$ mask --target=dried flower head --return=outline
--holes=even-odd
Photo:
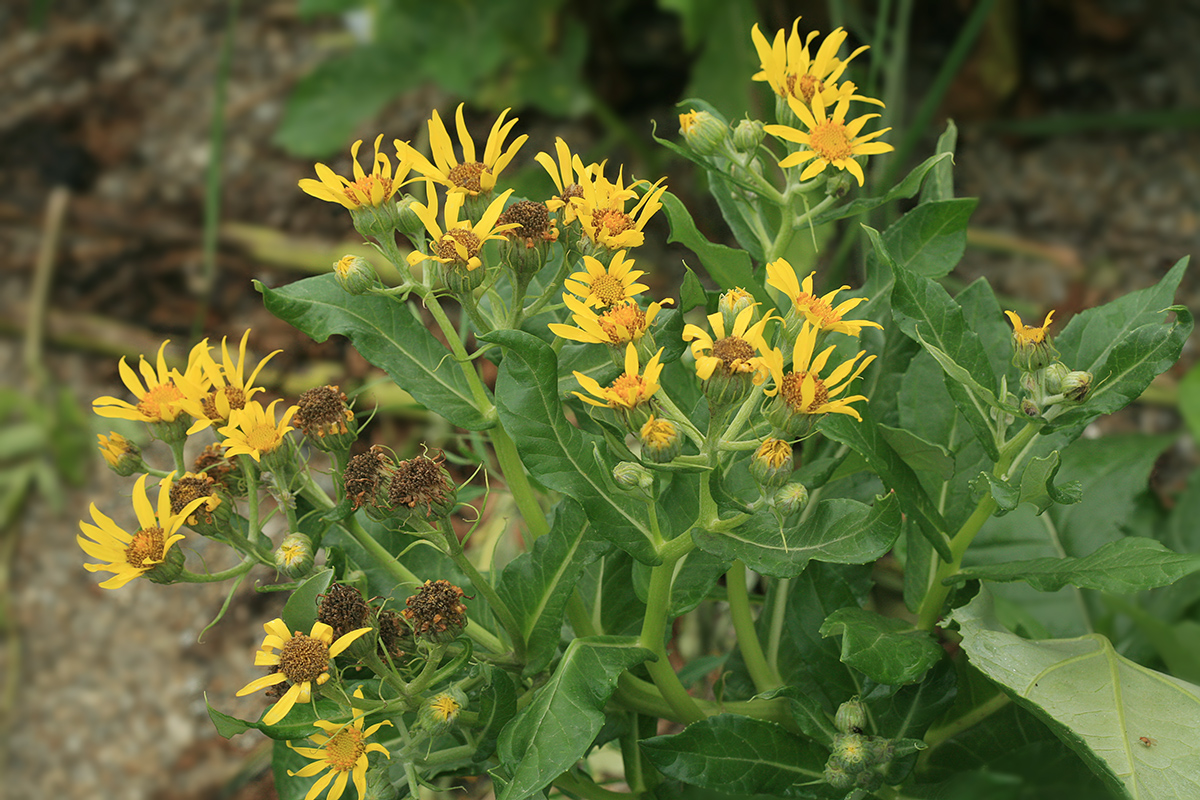
[[[456,489],[444,467],[444,453],[439,452],[433,459],[422,455],[403,461],[396,465],[388,491],[388,506],[396,511],[402,508],[413,510],[424,508],[424,517],[444,517],[451,512],[456,502]]]
[[[445,580],[431,581],[427,580],[418,593],[406,599],[406,608],[401,612],[416,636],[435,641],[452,638],[466,626],[466,608],[462,601],[464,594],[462,589]]]
[[[343,482],[347,497],[351,500],[354,510],[363,506],[374,507],[380,505],[380,493],[386,503],[386,490],[385,479],[389,474],[388,470],[393,466],[391,460],[383,449],[379,445],[374,445],[366,452],[355,456],[350,459],[343,473]]]
[[[317,619],[331,627],[336,638],[355,630],[370,625],[370,608],[357,588],[342,583],[335,583],[323,594],[319,595],[318,612]]]

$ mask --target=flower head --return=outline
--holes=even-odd
[[[337,203],[352,211],[365,207],[379,207],[391,199],[408,174],[412,166],[411,161],[401,157],[394,175],[388,155],[378,152],[383,137],[381,133],[374,141],[374,156],[371,173],[366,173],[358,162],[358,152],[363,140],[356,141],[351,149],[354,179],[351,181],[335,173],[326,164],[316,163],[315,168],[319,181],[309,178],[301,179],[297,184],[305,193],[322,200]]]
[[[587,181],[592,173],[602,170],[602,165],[590,165],[585,167],[578,155],[573,155],[564,140],[560,136],[555,143],[555,150],[557,161],[549,154],[541,151],[534,159],[545,169],[555,184],[559,195],[547,201],[547,209],[552,212],[563,210],[562,219],[563,224],[570,224],[576,219],[575,210],[571,200],[582,196],[582,184]]]
[[[497,176],[509,163],[527,139],[527,135],[518,136],[504,151],[504,140],[517,121],[515,117],[505,123],[505,118],[511,109],[505,109],[491,128],[481,161],[477,160],[475,145],[466,127],[463,114],[463,103],[456,109],[456,126],[462,153],[462,162],[457,158],[451,138],[436,109],[428,123],[433,163],[405,142],[394,140],[398,158],[412,161],[413,165],[423,176],[447,187],[447,193],[474,196],[491,193],[495,188]]]
[[[1024,325],[1018,314],[1009,310],[1004,312],[1013,325],[1014,365],[1023,370],[1031,372],[1045,368],[1059,355],[1049,336],[1048,331],[1052,321],[1054,309],[1047,313],[1041,326]]]
[[[820,331],[840,332],[853,336],[859,336],[863,327],[882,328],[878,323],[867,320],[844,320],[844,314],[868,300],[864,297],[850,298],[834,307],[833,303],[837,293],[851,288],[845,285],[820,297],[815,295],[813,278],[815,271],[799,281],[792,265],[785,259],[781,258],[767,264],[767,285],[776,289],[788,297],[796,314],[800,315]]]
[[[778,349],[769,350],[764,356],[773,379],[773,387],[765,392],[770,396],[779,395],[771,419],[778,427],[791,433],[808,432],[814,417],[828,413],[848,414],[861,421],[861,416],[851,403],[868,400],[862,395],[839,397],[874,359],[874,355],[863,358],[865,351],[861,351],[852,359],[839,365],[824,379],[820,375],[835,348],[833,344],[814,357],[819,330],[805,320],[793,346],[791,370],[785,371],[782,352]]]
[[[126,419],[151,423],[174,422],[183,411],[181,401],[185,398],[174,378],[179,375],[177,370],[168,369],[164,353],[168,340],[160,346],[153,368],[142,355],[139,366],[140,378],[122,357],[119,364],[119,371],[123,382],[136,399],[136,404],[110,396],[99,397],[93,403],[93,411],[101,417]],[[208,350],[207,338],[194,346],[189,354],[188,363],[182,376],[190,383],[203,384],[202,361]]]
[[[727,334],[722,313],[717,312],[707,316],[713,335],[693,324],[685,325],[683,332],[683,340],[692,342],[691,351],[696,360],[696,372],[701,379],[708,380],[718,368],[726,376],[738,374],[753,374],[755,384],[761,384],[765,379],[768,368],[760,355],[769,349],[763,337],[764,328],[774,317],[769,313],[752,325],[756,304],[744,308],[739,312],[731,329]]]
[[[625,371],[607,387],[603,387],[593,378],[577,371],[573,373],[580,386],[595,397],[589,397],[579,392],[572,392],[576,397],[594,406],[615,408],[631,410],[649,401],[660,387],[658,380],[664,366],[658,362],[663,352],[662,348],[646,363],[644,371],[640,371],[637,350],[632,342],[626,346],[625,359]]]
[[[288,771],[289,775],[295,777],[311,777],[325,770],[325,775],[318,779],[306,795],[304,800],[313,800],[333,782],[326,800],[340,798],[349,780],[353,780],[359,798],[366,798],[366,774],[368,767],[368,753],[380,752],[390,759],[388,751],[378,743],[365,743],[366,739],[373,735],[384,725],[392,725],[389,721],[382,721],[364,730],[364,719],[367,712],[354,708],[352,703],[351,721],[341,724],[318,719],[314,722],[324,733],[309,736],[316,748],[294,746],[289,740],[286,745],[299,754],[314,761],[296,772]],[[356,688],[353,697],[363,699],[362,686]]]
[[[228,422],[232,411],[244,408],[248,400],[265,389],[252,386],[259,373],[271,358],[282,351],[275,350],[260,361],[248,377],[244,377],[246,365],[246,347],[250,330],[246,329],[240,342],[236,361],[231,357],[226,337],[222,338],[220,364],[205,350],[200,358],[206,381],[200,382],[186,376],[180,376],[176,382],[183,394],[180,406],[196,420],[188,431],[189,435],[215,424]]]
[[[581,300],[572,295],[564,294],[562,299],[572,313],[576,328],[560,323],[548,323],[549,330],[562,338],[587,343],[602,343],[617,346],[639,341],[647,332],[663,305],[673,303],[671,299],[651,303],[644,312],[633,300],[622,301],[598,313]]]
[[[109,437],[98,433],[98,440],[99,448],[107,465],[115,472],[123,477],[131,475],[142,470],[144,466],[138,446],[120,434],[110,431]]]
[[[785,157],[778,165],[784,169],[811,161],[800,175],[800,180],[808,180],[823,172],[829,165],[851,172],[861,187],[865,180],[861,165],[855,160],[856,156],[879,154],[895,150],[892,145],[872,140],[892,129],[887,128],[864,135],[859,135],[866,122],[880,115],[867,114],[847,123],[846,118],[851,98],[847,95],[837,100],[832,115],[826,116],[826,103],[821,94],[814,94],[811,109],[793,97],[788,97],[788,105],[808,130],[804,131],[784,125],[767,125],[764,130],[769,134],[802,145],[802,149]]]
[[[461,601],[464,593],[461,588],[445,580],[440,579],[433,581],[427,580],[418,592],[406,599],[406,606],[401,613],[415,635],[433,641],[439,641],[457,635],[467,624],[466,606]]]
[[[219,429],[219,433],[227,438],[221,443],[226,449],[224,455],[227,459],[240,454],[250,455],[256,462],[260,460],[262,455],[275,450],[283,441],[285,434],[294,429],[288,423],[297,410],[296,406],[289,407],[277,425],[275,421],[275,406],[283,401],[277,399],[264,408],[258,401],[249,401],[243,408],[231,410],[229,424]]]
[[[255,665],[274,667],[271,673],[253,681],[237,692],[235,696],[242,696],[286,682],[291,684],[261,721],[268,725],[274,725],[284,717],[296,703],[311,703],[313,685],[322,685],[330,679],[329,661],[345,650],[353,641],[372,630],[369,626],[360,628],[344,635],[334,641],[332,628],[324,623],[315,621],[308,636],[299,632],[291,633],[281,618],[263,624],[266,635],[260,648],[255,655]]]
[[[172,511],[170,496],[173,472],[160,482],[157,513],[148,498],[145,486],[148,476],[144,474],[136,480],[133,495],[133,505],[139,528],[135,533],[128,533],[100,511],[93,502],[89,508],[95,524],[80,521],[80,526],[83,536],[77,536],[77,542],[87,555],[106,563],[83,565],[89,571],[113,572],[113,576],[100,584],[101,588],[116,589],[145,574],[166,561],[173,545],[185,537],[178,532],[189,516],[204,502],[203,498],[195,499],[176,512]]]
[[[428,255],[415,250],[406,258],[410,266],[430,258],[444,264],[454,264],[472,272],[482,266],[480,255],[485,242],[492,239],[502,239],[504,231],[514,228],[517,224],[497,225],[497,221],[512,190],[506,191],[490,203],[479,221],[472,226],[468,220],[458,220],[466,196],[461,193],[451,193],[447,196],[444,217],[444,229],[439,223],[439,203],[436,191],[430,182],[427,187],[428,204],[422,204],[414,201],[410,206],[424,224],[431,238]]]
[[[639,440],[642,447],[642,455],[652,461],[658,463],[664,463],[670,461],[680,453],[682,448],[682,438],[676,425],[669,420],[657,417],[653,413],[639,431]]]
[[[608,181],[599,170],[585,177],[581,189],[581,197],[571,200],[584,232],[593,245],[613,250],[640,246],[644,241],[643,229],[650,218],[662,207],[661,198],[667,189],[661,180],[647,187],[641,197],[631,209],[626,210],[626,203],[638,195],[633,187],[647,182],[635,180],[628,188],[624,185],[622,172],[615,183]]]
[[[783,29],[778,31],[770,44],[755,24],[751,34],[761,62],[761,70],[753,76],[754,80],[767,81],[777,96],[796,99],[807,105],[811,105],[815,96],[827,104],[842,97],[853,95],[854,85],[850,83],[837,84],[850,61],[869,47],[861,46],[843,60],[836,55],[847,37],[845,29],[837,28],[828,35],[814,56],[810,55],[809,46],[818,34],[813,30],[802,40],[798,32],[798,17],[785,41]],[[856,96],[852,98],[882,105],[879,101]]]
[[[1015,343],[1019,346],[1039,345],[1045,343],[1048,339],[1048,329],[1052,322],[1054,309],[1047,313],[1041,326],[1025,325],[1018,314],[1012,311],[1004,311],[1013,326],[1013,335]]]
[[[647,285],[635,282],[643,275],[645,271],[631,269],[635,261],[625,258],[625,250],[620,250],[613,255],[607,267],[594,257],[585,255],[583,259],[584,270],[573,274],[564,282],[564,288],[578,296],[590,307],[610,307],[630,300],[638,294],[649,289]]]

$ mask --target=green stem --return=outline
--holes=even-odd
[[[447,546],[449,557],[467,577],[478,592],[482,594],[496,618],[512,640],[515,657],[520,661],[524,658],[525,645],[523,633],[512,612],[487,579],[476,568],[464,551],[452,527],[448,522],[444,522],[441,531]]]
[[[758,693],[764,693],[782,685],[782,681],[765,657],[756,631],[746,584],[746,567],[742,561],[735,559],[726,574],[726,587],[731,616],[737,636],[738,644],[748,671]]]
[[[779,579],[774,586],[774,603],[771,610],[770,624],[766,657],[773,674],[782,678],[779,673],[778,666],[779,652],[786,611],[791,579]],[[810,498],[809,507],[815,502]]]
[[[1011,701],[1008,695],[1001,692],[978,706],[973,708],[962,715],[942,725],[932,728],[926,733],[924,740],[929,747],[922,752],[918,760],[917,769],[921,769],[930,756],[940,745],[981,722],[988,717],[1007,706]]]
[[[571,268],[571,253],[564,251],[563,262],[554,278],[541,295],[533,304],[522,310],[520,318],[521,320],[530,318],[538,313],[550,302],[558,299],[563,284]]]
[[[255,565],[256,560],[248,557],[236,566],[217,573],[203,574],[194,573],[184,569],[176,579],[178,582],[189,583],[210,583],[219,582],[245,574]]]
[[[498,424],[489,431],[492,444],[502,473],[510,492],[520,511],[532,538],[526,541],[527,548],[532,545],[532,541],[549,533],[549,525],[538,501],[537,495],[529,481],[514,442],[501,425]]]
[[[656,655],[656,660],[645,664],[655,684],[675,713],[677,718],[688,723],[703,719],[704,715],[683,686],[669,661],[664,643],[674,568],[679,556],[671,559],[664,558],[663,563],[652,568],[643,624],[638,644]],[[684,534],[671,542],[683,540],[694,545],[690,536]]]
[[[258,478],[257,471],[251,461],[250,457],[246,455],[240,457],[243,475],[246,481],[247,493],[247,540],[250,545],[256,548],[262,547],[258,538],[266,538],[260,529],[259,508],[260,501],[258,489]]]

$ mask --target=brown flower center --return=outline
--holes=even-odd
[[[477,194],[483,191],[481,183],[481,175],[485,173],[491,174],[491,169],[481,162],[473,161],[457,165],[448,172],[447,178],[454,186],[464,189],[473,194]]]
[[[328,668],[329,649],[324,641],[301,633],[297,633],[284,644],[280,654],[280,671],[293,683],[315,682]]]
[[[147,569],[164,561],[164,552],[165,534],[161,527],[142,528],[135,534],[125,550],[126,559],[128,564],[137,569]]]
[[[753,346],[744,339],[734,336],[730,336],[718,340],[713,344],[712,351],[713,355],[721,360],[722,366],[727,373],[749,371],[748,361],[754,356],[755,350]]]
[[[792,92],[797,96],[803,99],[805,104],[811,104],[812,100],[816,93],[824,89],[824,83],[813,75],[809,74],[801,75],[796,81]]]
[[[231,410],[244,408],[246,399],[244,390],[232,385],[227,385],[208,394],[202,402],[202,410],[207,418],[214,421],[225,421],[226,417],[221,413],[216,404],[217,391],[223,391]]]
[[[476,234],[468,228],[457,228],[446,233],[434,246],[434,250],[438,258],[454,262],[467,263],[479,253],[482,243]],[[459,250],[460,245],[466,252],[465,258]]]
[[[194,499],[211,497],[214,493],[215,480],[210,475],[196,475],[186,474],[178,480],[172,483],[169,495],[172,515],[179,514]],[[202,514],[206,523],[212,523],[212,516],[207,504],[202,504],[187,521],[193,525]]]
[[[828,402],[828,390],[821,378],[806,372],[790,372],[783,378],[781,393],[785,400],[792,409],[798,413],[806,414],[815,413],[816,409]],[[805,405],[803,394],[806,381],[812,387],[813,399]]]
[[[810,147],[821,157],[831,162],[848,159],[853,156],[852,142],[846,127],[843,123],[828,120],[819,124],[810,131]]]

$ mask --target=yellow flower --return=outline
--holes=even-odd
[[[462,265],[470,272],[483,265],[479,255],[485,242],[492,239],[502,239],[505,231],[519,226],[515,223],[497,226],[497,221],[503,210],[505,201],[513,192],[510,188],[491,202],[478,222],[472,226],[467,219],[460,222],[459,217],[465,198],[464,193],[450,193],[446,200],[444,230],[439,224],[439,204],[436,191],[430,182],[427,186],[428,203],[424,204],[414,201],[410,206],[424,224],[431,238],[428,255],[417,251],[410,253],[406,259],[410,266],[429,259],[445,264],[450,263]]]
[[[90,513],[96,524],[80,521],[81,536],[77,535],[77,542],[87,555],[108,563],[84,564],[84,568],[92,572],[102,571],[115,573],[99,585],[105,589],[117,589],[151,570],[165,561],[172,546],[185,537],[179,531],[189,515],[205,501],[200,497],[185,506],[176,514],[171,511],[170,490],[174,472],[160,481],[157,513],[148,498],[145,485],[149,475],[143,474],[137,479],[133,493],[133,507],[140,528],[132,534],[125,532],[111,519],[99,511],[94,502],[90,507]]]
[[[176,381],[184,396],[180,404],[196,421],[186,433],[191,435],[216,423],[228,423],[232,411],[244,408],[247,401],[265,389],[251,386],[261,370],[271,358],[283,350],[275,350],[260,361],[247,379],[243,377],[246,365],[246,347],[250,330],[247,328],[240,342],[237,360],[232,360],[227,344],[227,338],[223,337],[221,348],[222,359],[219,364],[206,350],[202,357],[202,366],[207,380],[203,383],[195,383],[182,376]]]
[[[847,414],[861,421],[861,416],[851,403],[868,400],[863,395],[838,398],[874,359],[873,355],[863,359],[866,351],[861,351],[852,359],[839,365],[824,380],[820,375],[836,346],[831,345],[813,358],[820,329],[804,321],[793,348],[791,370],[784,372],[782,351],[773,347],[764,356],[773,379],[774,386],[765,393],[770,396],[779,395],[785,411],[781,416],[790,421],[795,417],[819,415],[829,413]],[[789,425],[778,425],[786,430],[795,426]]]
[[[139,448],[125,437],[111,430],[109,437],[98,433],[98,444],[103,457],[110,468],[117,471],[125,477],[133,472],[122,472],[126,467],[141,461]]]
[[[574,205],[571,200],[582,195],[582,184],[587,181],[592,173],[602,170],[602,165],[590,165],[585,167],[578,155],[572,155],[565,141],[560,136],[555,143],[557,162],[549,153],[541,152],[534,159],[544,168],[554,182],[559,194],[545,203],[551,213],[563,209],[562,224],[567,225],[575,221],[576,217]]]
[[[659,362],[663,349],[659,349],[657,353],[648,360],[643,373],[639,374],[639,360],[636,347],[630,342],[626,347],[625,360],[625,372],[616,378],[609,387],[603,387],[593,378],[577,371],[572,372],[582,388],[600,400],[594,399],[579,392],[571,392],[577,397],[585,402],[595,406],[628,409],[633,409],[646,402],[657,392],[660,387],[658,380],[663,367]]]
[[[451,138],[436,110],[428,123],[431,150],[434,159],[432,163],[408,144],[399,140],[394,141],[398,158],[412,161],[413,165],[423,176],[446,186],[448,193],[474,196],[491,193],[495,188],[497,176],[509,163],[527,139],[527,135],[520,135],[503,153],[504,140],[517,121],[515,117],[505,124],[505,118],[511,109],[505,109],[493,125],[487,140],[482,161],[477,161],[475,146],[464,122],[463,103],[456,110],[456,124],[463,157],[461,164],[456,156]]]
[[[788,97],[788,105],[809,130],[803,131],[784,125],[767,125],[764,129],[767,133],[801,145],[805,148],[789,155],[779,162],[779,167],[786,168],[812,161],[800,175],[800,180],[808,180],[823,172],[830,164],[840,170],[848,170],[862,187],[864,181],[864,173],[854,157],[889,152],[895,149],[888,143],[870,141],[892,129],[887,128],[864,135],[859,135],[866,122],[880,115],[868,113],[847,124],[846,118],[851,97],[847,96],[837,100],[832,116],[826,116],[825,103],[820,93],[813,96],[811,110],[796,98]]]
[[[297,184],[305,193],[322,200],[337,203],[351,210],[367,207],[379,207],[392,198],[409,173],[412,163],[402,157],[393,176],[390,159],[378,151],[384,134],[380,134],[375,139],[372,171],[368,175],[358,163],[358,152],[363,140],[356,141],[351,149],[354,179],[351,181],[335,173],[326,164],[318,163],[314,166],[319,180],[309,178],[301,179]]]
[[[765,379],[768,368],[760,355],[769,349],[763,337],[764,328],[774,317],[769,313],[756,323],[751,324],[757,304],[742,309],[737,316],[730,332],[726,334],[723,314],[718,312],[707,316],[714,335],[693,324],[685,325],[682,336],[685,341],[691,341],[691,351],[696,360],[696,372],[701,379],[708,380],[719,366],[725,376],[744,373],[753,373],[753,382],[760,385]]]
[[[649,218],[662,208],[661,198],[667,189],[661,180],[648,187],[633,208],[626,212],[625,207],[628,200],[637,197],[633,187],[646,181],[636,181],[627,188],[623,183],[623,173],[619,174],[616,183],[611,183],[598,172],[587,177],[581,186],[582,192],[580,197],[571,201],[582,224],[582,229],[593,244],[612,250],[640,246],[644,241],[643,229]]]
[[[329,661],[347,648],[356,639],[372,630],[369,626],[353,630],[334,641],[332,628],[323,622],[314,622],[309,635],[290,632],[281,618],[263,624],[266,635],[260,648],[255,654],[255,665],[275,667],[275,671],[251,682],[235,694],[240,697],[265,688],[287,682],[291,685],[262,719],[263,724],[273,725],[280,721],[296,703],[311,703],[313,683],[319,686],[330,680]]]
[[[642,456],[657,463],[665,463],[671,460],[681,452],[682,446],[682,439],[676,425],[667,419],[659,418],[652,414],[639,431],[639,441],[642,447]]]
[[[573,315],[574,327],[559,323],[549,323],[548,328],[562,338],[580,342],[619,345],[640,340],[648,330],[663,305],[674,303],[669,297],[660,303],[654,302],[644,311],[632,300],[619,303],[598,314],[583,301],[569,294],[563,294],[563,300]]]
[[[628,301],[641,292],[648,290],[648,285],[634,282],[643,275],[644,271],[631,269],[635,261],[625,258],[625,250],[617,252],[612,258],[607,268],[598,260],[591,256],[583,256],[584,270],[573,274],[564,282],[564,288],[577,295],[590,307],[600,306],[609,307]]]
[[[136,405],[110,396],[100,397],[93,401],[93,410],[100,416],[108,418],[119,418],[151,423],[174,422],[182,411],[180,403],[184,396],[173,378],[179,374],[177,370],[168,369],[164,354],[168,340],[163,342],[158,351],[155,368],[151,366],[142,355],[139,366],[142,380],[126,362],[124,357],[120,360],[119,371],[123,382],[137,400]],[[203,383],[202,358],[207,355],[208,347],[206,338],[191,349],[183,377],[191,383]]]
[[[350,722],[341,724],[315,719],[314,724],[323,730],[324,734],[314,734],[309,737],[318,747],[314,748],[293,746],[290,740],[286,745],[299,754],[314,761],[296,772],[288,771],[289,775],[295,777],[311,777],[327,769],[326,774],[317,780],[305,796],[305,800],[314,800],[332,781],[333,785],[327,796],[327,800],[337,800],[342,794],[348,781],[352,779],[360,799],[366,797],[366,774],[368,766],[368,753],[380,752],[390,759],[388,751],[378,743],[365,744],[364,740],[375,734],[384,725],[392,725],[389,721],[382,721],[364,730],[364,719],[367,712],[354,708],[352,703]],[[356,688],[353,697],[363,699],[362,686]]]
[[[1012,324],[1014,340],[1018,346],[1040,345],[1046,342],[1048,329],[1052,321],[1054,310],[1050,310],[1047,314],[1041,327],[1024,324],[1018,314],[1009,310],[1004,312]]]
[[[838,293],[851,288],[845,285],[820,297],[815,295],[813,280],[815,270],[800,282],[791,264],[784,258],[767,264],[767,285],[776,289],[788,297],[796,313],[802,316],[820,331],[839,332],[858,337],[863,327],[882,328],[880,324],[867,320],[844,320],[845,314],[867,300],[865,297],[851,298],[834,307],[833,302]]]
[[[801,40],[797,27],[800,18],[796,18],[785,44],[784,30],[777,31],[774,41],[769,44],[756,25],[752,28],[752,39],[761,61],[761,71],[752,76],[754,80],[767,81],[777,96],[796,99],[811,106],[814,96],[819,96],[825,106],[844,97],[882,105],[880,101],[870,98],[854,96],[854,83],[837,84],[850,61],[869,47],[861,46],[844,60],[837,57],[837,53],[848,36],[843,28],[837,28],[828,35],[814,57],[809,54],[809,45],[818,34],[814,31]]]
[[[221,444],[226,448],[224,456],[228,459],[240,454],[249,454],[257,463],[263,454],[273,451],[283,442],[283,436],[294,428],[288,424],[298,407],[293,405],[286,410],[278,425],[275,422],[275,406],[283,400],[277,399],[265,408],[257,401],[248,401],[243,408],[231,410],[229,424],[218,429],[219,433],[227,438]]]

